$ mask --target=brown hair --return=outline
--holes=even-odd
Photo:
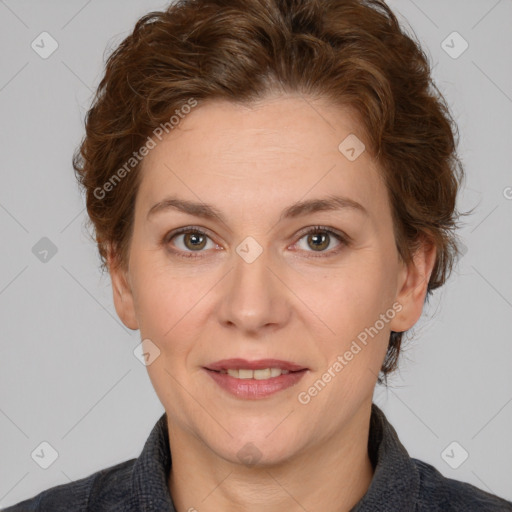
[[[85,121],[86,135],[72,158],[77,178],[85,190],[87,210],[94,229],[103,269],[107,269],[107,255],[111,247],[116,263],[125,268],[133,223],[135,199],[140,179],[139,162],[132,159],[158,126],[165,123],[187,103],[221,99],[242,103],[264,100],[273,91],[304,94],[350,107],[358,113],[364,131],[366,147],[380,164],[391,201],[397,249],[402,260],[409,264],[420,239],[426,236],[437,248],[437,259],[430,279],[426,298],[448,278],[459,250],[454,230],[457,226],[456,195],[464,173],[456,152],[457,129],[444,99],[432,81],[429,61],[417,42],[401,28],[395,16],[382,0],[178,0],[162,12],[150,12],[137,22],[132,33],[124,39],[107,60],[105,72]],[[384,377],[396,369],[403,333],[392,332],[381,372]]]

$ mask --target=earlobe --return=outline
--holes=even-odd
[[[119,266],[113,265],[113,260],[109,256],[108,261],[109,272],[111,277],[112,283],[113,299],[116,311],[119,317],[122,321],[129,329],[136,330],[139,328],[135,312],[133,293],[128,277],[127,271]]]
[[[420,246],[413,255],[413,260],[407,266],[404,262],[400,274],[398,284],[398,293],[395,300],[403,307],[390,324],[391,330],[397,332],[404,332],[411,328],[419,319],[422,313],[426,294],[430,278],[435,264],[437,251],[435,245],[424,236]]]

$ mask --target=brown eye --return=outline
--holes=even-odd
[[[316,251],[322,251],[329,246],[330,238],[328,234],[322,233],[314,233],[307,236],[307,241],[308,245]]]
[[[187,227],[174,232],[169,233],[164,239],[163,242],[174,254],[186,257],[191,257],[203,255],[207,249],[215,248],[216,245],[206,233],[196,228]]]
[[[183,234],[183,241],[185,246],[189,249],[194,251],[203,249],[205,246],[207,241],[207,237],[206,235],[194,232],[190,232],[192,233],[187,233]]]
[[[307,253],[320,253],[319,256],[328,256],[337,254],[344,246],[348,246],[349,244],[346,238],[342,235],[330,229],[319,226],[316,226],[304,232],[299,240],[296,244],[298,248]]]

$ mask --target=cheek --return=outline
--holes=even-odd
[[[323,399],[332,405],[344,400],[353,400],[373,392],[374,382],[377,377],[387,350],[390,329],[389,324],[394,316],[393,303],[393,291],[392,268],[380,252],[366,250],[364,254],[360,253],[352,265],[347,265],[344,269],[324,280],[321,293],[317,290],[313,296],[310,292],[309,299],[323,321],[329,328],[329,334],[318,341],[317,346],[322,352],[325,365],[325,372],[329,371],[337,376],[333,378],[328,374],[322,373],[326,381],[331,379],[334,384]]]
[[[149,338],[157,344],[162,352],[171,353],[173,357],[186,350],[188,346],[192,345],[200,329],[197,320],[197,316],[199,312],[198,299],[194,294],[181,293],[179,289],[173,288],[173,292],[156,293],[142,297],[138,306],[141,320],[139,326],[142,338]]]
[[[329,328],[334,338],[344,340],[355,337],[361,330],[374,324],[378,317],[391,306],[393,294],[391,272],[387,266],[375,256],[359,254],[354,259],[354,264],[349,264],[321,280],[316,280],[314,287],[307,279],[302,282],[303,290],[300,294],[306,298],[306,302]]]
[[[163,262],[152,253],[145,254],[142,252],[134,256],[133,261],[134,306],[139,322],[141,336],[148,338],[154,338],[163,342],[173,335],[176,329],[183,324],[190,323],[201,299],[211,287],[210,280],[206,274],[202,277],[190,275],[186,268],[182,267],[173,268],[167,262]]]
[[[357,404],[366,397],[371,396],[387,350],[390,330],[388,325],[393,315],[385,316],[390,308],[382,296],[387,284],[382,274],[376,273],[373,277],[361,280],[352,275],[345,280],[345,287],[331,285],[326,292],[330,299],[324,301],[320,309],[323,321],[333,330],[328,336],[317,340],[316,346],[322,353],[324,365],[307,385],[323,389],[323,383],[327,383],[325,387],[326,391],[316,402],[316,407],[335,410],[342,404]]]

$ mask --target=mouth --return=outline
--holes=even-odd
[[[293,362],[273,359],[267,359],[252,361],[238,358],[218,361],[203,368],[219,386],[238,398],[249,399],[256,399],[263,398],[294,385],[307,373],[307,368]]]
[[[236,378],[247,379],[253,378],[261,380],[273,377],[277,377],[284,374],[307,370],[308,368],[294,362],[275,359],[263,359],[251,361],[240,358],[233,358],[218,361],[207,365],[205,369],[221,373],[226,373]]]

